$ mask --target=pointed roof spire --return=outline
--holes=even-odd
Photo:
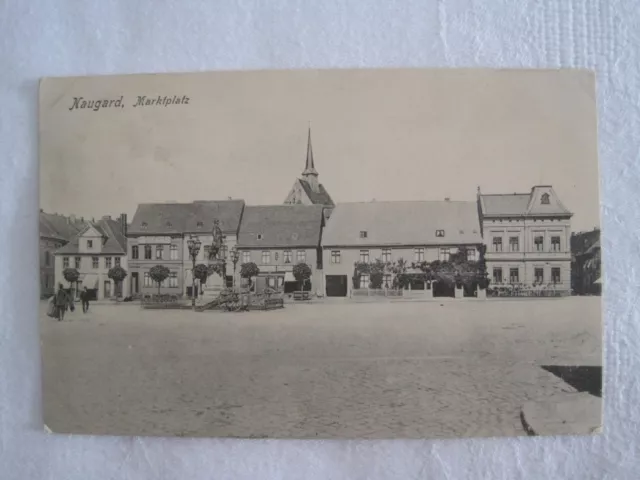
[[[319,175],[314,166],[313,153],[312,149],[311,134],[310,123],[309,121],[308,138],[307,152],[305,169],[301,175]]]

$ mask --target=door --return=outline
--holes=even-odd
[[[109,280],[105,280],[104,283],[104,298],[110,298],[111,296],[111,283]]]
[[[333,297],[343,297],[347,296],[347,282],[348,278],[347,275],[326,275],[326,295]]]
[[[139,293],[139,273],[134,271],[131,275],[131,295],[135,295]]]

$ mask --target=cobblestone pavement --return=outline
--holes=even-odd
[[[599,365],[601,360],[601,328],[599,298],[550,299],[343,304],[289,305],[281,311],[240,313],[141,310],[133,304],[93,305],[87,316],[77,310],[60,323],[46,317],[44,303],[41,309],[41,332],[43,343],[44,405],[45,422],[55,432],[103,434],[323,438],[401,438],[525,435],[519,416],[521,405],[574,389],[538,366],[549,364],[572,365]]]

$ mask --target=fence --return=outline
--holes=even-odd
[[[374,297],[378,296],[389,297],[399,297],[403,296],[403,290],[399,289],[376,289],[362,288],[360,289],[355,289],[352,291],[352,295],[362,297]]]
[[[537,286],[518,284],[495,284],[487,287],[487,296],[494,297],[559,297],[568,296],[571,294],[570,289],[561,285],[547,284],[549,285],[535,285]]]

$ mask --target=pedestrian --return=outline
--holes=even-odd
[[[84,287],[83,291],[81,292],[80,297],[82,304],[83,313],[87,313],[89,308],[89,294],[87,288],[88,287]]]
[[[55,296],[56,313],[57,315],[58,321],[62,321],[64,319],[64,315],[67,307],[69,303],[69,297],[67,293],[63,288],[63,284],[59,284],[59,288]]]

